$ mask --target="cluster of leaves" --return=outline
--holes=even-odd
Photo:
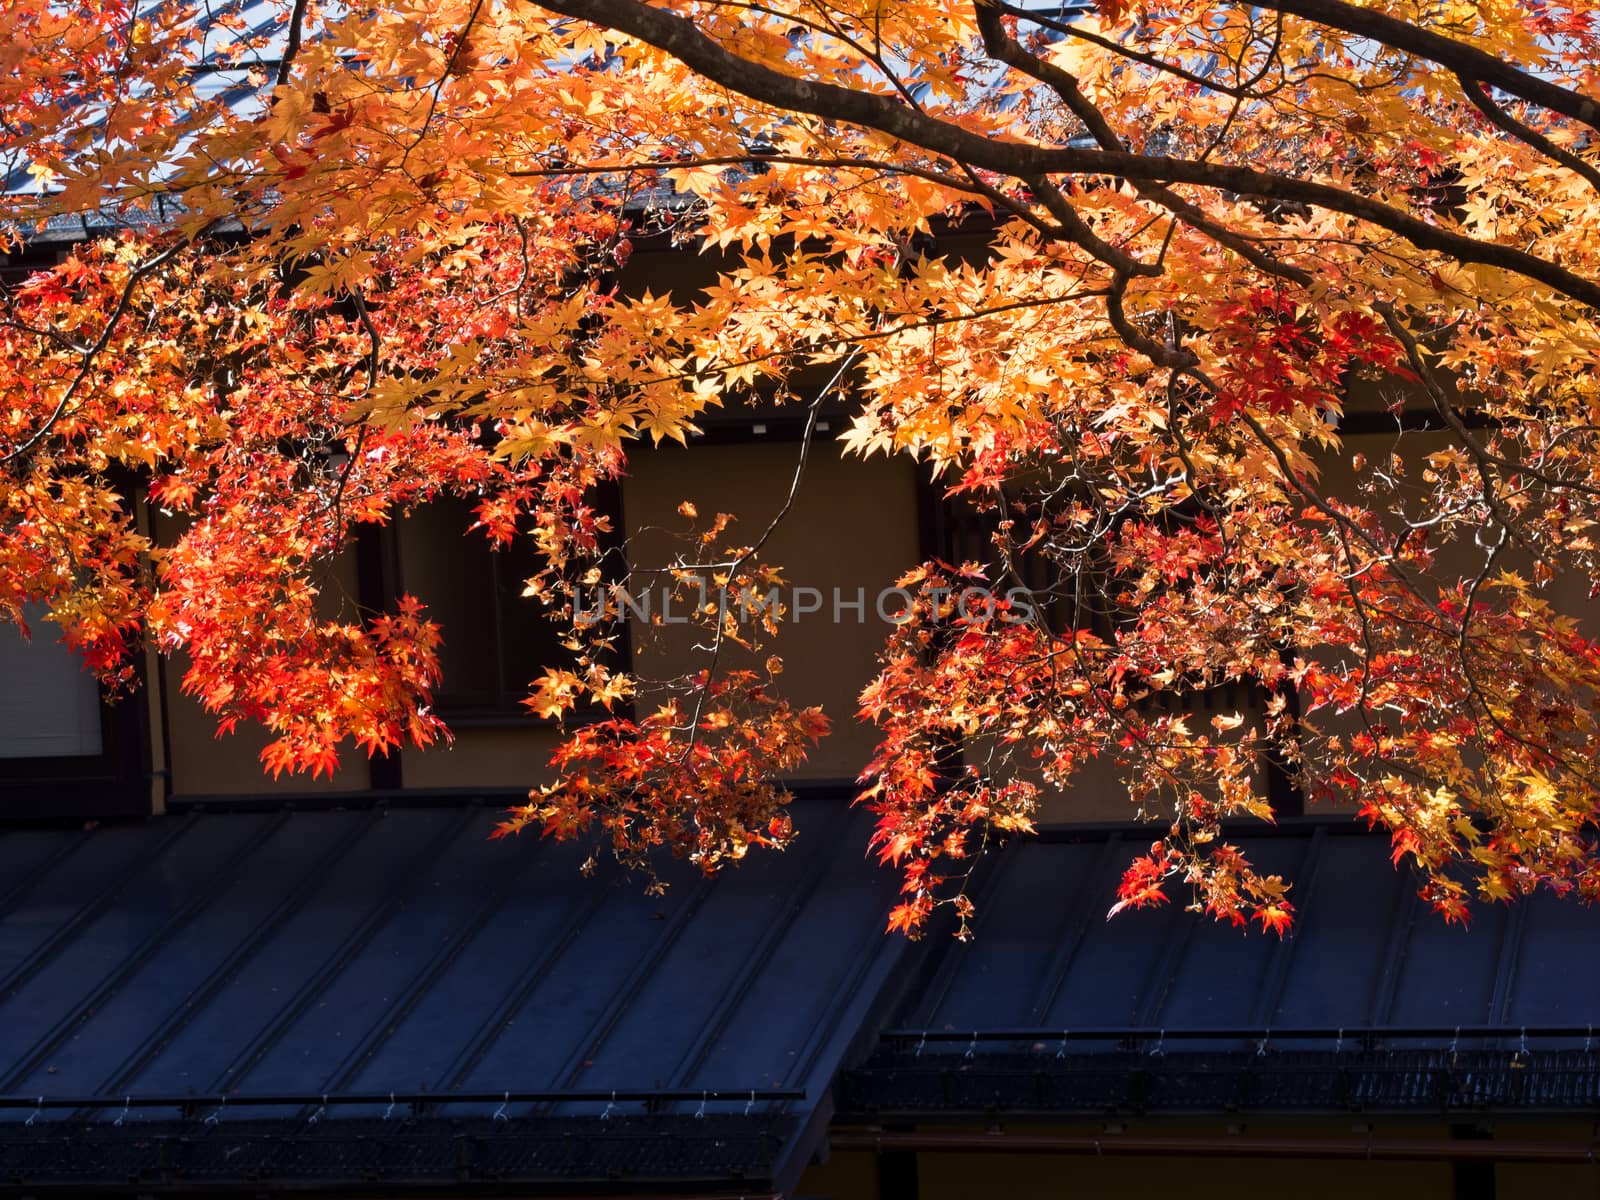
[[[365,612],[339,590],[332,563],[357,530],[446,492],[475,497],[490,537],[508,537],[525,513],[558,575],[566,554],[593,555],[605,521],[582,497],[616,468],[609,453],[554,444],[546,454],[510,461],[477,418],[427,407],[420,392],[399,420],[353,422],[352,411],[373,403],[386,377],[438,378],[463,339],[479,339],[485,368],[523,351],[508,331],[533,279],[514,229],[478,237],[468,262],[430,254],[409,263],[399,246],[373,261],[389,282],[381,303],[352,294],[334,302],[249,247],[171,245],[154,251],[129,238],[80,246],[59,267],[32,275],[7,295],[3,359],[7,380],[5,504],[3,606],[17,620],[28,602],[43,602],[66,639],[112,686],[126,682],[144,636],[189,659],[183,683],[228,729],[242,719],[261,722],[277,735],[262,754],[270,770],[331,771],[346,737],[370,752],[431,742],[446,731],[428,705],[437,674],[437,631],[409,596],[387,611]]]
[[[352,531],[443,491],[476,495],[492,537],[533,536],[549,567],[531,586],[561,615],[575,581],[600,579],[592,486],[618,473],[629,442],[686,438],[706,407],[752,394],[814,397],[819,380],[854,400],[849,450],[915,456],[991,523],[983,564],[930,564],[862,702],[884,739],[863,780],[882,856],[906,872],[896,927],[917,930],[945,903],[967,916],[963,873],[987,837],[1029,827],[1042,789],[1068,789],[1082,763],[1109,755],[1162,836],[1128,871],[1117,905],[1157,903],[1174,883],[1213,914],[1281,929],[1292,911],[1283,881],[1259,875],[1222,836],[1229,818],[1265,818],[1263,764],[1387,827],[1441,912],[1543,886],[1595,895],[1600,646],[1563,608],[1596,587],[1600,454],[1600,24],[1591,8],[1555,4],[1104,2],[1076,20],[999,0],[774,0],[735,4],[658,0],[386,0],[354,10],[287,2],[264,30],[171,4],[135,21],[116,3],[67,28],[47,0],[21,0],[0,70],[0,158],[46,185],[9,201],[19,222],[176,204],[170,232],[88,250],[8,295],[0,434],[0,606],[42,599],[100,670],[114,677],[141,629],[191,657],[187,684],[225,719],[261,719],[280,733],[271,765],[322,770],[345,735],[374,748],[432,739],[433,632],[413,606],[340,620],[321,614],[316,573]],[[633,698],[634,712],[576,732],[557,758],[562,778],[511,820],[566,835],[599,824],[625,859],[668,844],[712,866],[788,836],[772,776],[792,768],[822,723],[719,662],[726,623],[716,613],[708,668],[655,693],[599,664],[615,624],[573,635],[579,668],[541,683],[533,701],[550,716]],[[717,256],[714,284],[664,297],[620,288],[631,240],[647,232]],[[976,573],[1032,591],[1031,619],[954,611],[938,591]],[[1390,453],[1354,459],[1339,432],[1356,391],[1409,429]],[[153,475],[152,501],[194,518],[170,546],[154,547],[113,473]],[[761,588],[760,542],[679,572],[709,571],[731,590]],[[1242,686],[1260,694],[1259,712],[1205,712],[1203,699]]]
[[[593,722],[578,730],[554,755],[560,779],[537,790],[496,829],[495,836],[514,835],[531,824],[552,836],[571,839],[598,824],[606,847],[620,861],[656,877],[650,852],[663,846],[707,871],[743,858],[751,847],[784,848],[794,834],[784,807],[788,795],[778,781],[801,763],[808,747],[826,734],[828,722],[817,707],[797,709],[770,691],[768,681],[754,671],[730,670],[717,677],[707,672],[683,683],[694,704],[689,710],[676,698],[640,719],[617,718]],[[714,797],[715,804],[702,804],[699,797]],[[782,668],[774,659],[768,670]]]

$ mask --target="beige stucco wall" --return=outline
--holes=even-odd
[[[846,610],[838,624],[828,610],[785,621],[779,634],[757,657],[780,654],[786,667],[779,681],[783,694],[797,704],[821,704],[836,728],[796,777],[810,779],[854,777],[869,758],[875,741],[870,729],[854,720],[855,696],[872,675],[874,655],[888,629],[873,616],[873,596],[918,560],[915,475],[910,462],[844,458],[834,441],[814,441],[797,502],[766,547],[766,559],[782,565],[791,583],[819,588],[830,598],[836,586],[852,599],[859,587],[866,597],[865,620]],[[734,537],[753,541],[783,505],[801,445],[794,441],[638,449],[631,457],[622,492],[623,517],[632,561],[644,566],[663,564],[679,545],[667,532],[688,528],[677,507],[689,499],[707,519],[720,510],[738,514]],[[548,758],[559,736],[551,725],[530,721],[493,728],[457,728],[453,745],[404,753],[404,780],[407,788],[524,788],[549,778]],[[697,667],[705,657],[692,648],[701,639],[686,626],[641,627],[636,620],[631,629],[636,673],[647,679],[670,679]],[[427,552],[413,549],[401,561],[407,588],[428,599]],[[723,668],[751,665],[749,656],[731,646],[722,659]]]
[[[872,754],[875,732],[854,719],[855,697],[870,677],[887,628],[874,614],[873,597],[918,559],[916,469],[909,461],[847,459],[826,436],[815,441],[797,502],[766,548],[767,559],[783,566],[790,584],[819,588],[826,597],[823,612],[792,615],[760,657],[777,652],[787,664],[781,688],[798,703],[821,703],[836,729],[799,774],[799,778],[853,778]],[[635,563],[660,565],[680,546],[668,533],[688,528],[677,506],[690,499],[705,520],[721,510],[739,515],[730,537],[753,541],[782,506],[799,452],[798,442],[758,442],[641,449],[633,456],[623,491],[624,519]],[[361,790],[370,785],[367,763],[352,749],[332,779],[290,775],[274,780],[260,768],[258,755],[268,736],[248,727],[219,740],[214,719],[179,689],[182,659],[164,663],[173,793],[182,796]],[[529,720],[491,726],[462,724],[451,743],[402,755],[405,787],[424,789],[521,789],[545,780],[558,733],[550,726]],[[1106,760],[1085,766],[1069,790],[1045,794],[1039,819],[1047,823],[1123,820],[1133,815],[1116,769]],[[1321,485],[1330,496],[1353,492],[1352,455],[1378,461],[1395,448],[1413,466],[1446,441],[1440,433],[1352,434],[1342,449],[1321,462]],[[647,677],[670,677],[704,662],[686,628],[641,629],[633,629],[637,671]],[[402,538],[402,583],[425,599],[450,584],[424,544]],[[1600,615],[1581,581],[1567,581],[1558,591],[1558,606],[1581,616],[1590,632],[1600,629]],[[355,595],[354,562],[346,555],[333,569],[327,589],[330,598]],[[836,587],[850,600],[860,588],[867,602],[862,619],[846,607],[835,622],[830,600]],[[749,664],[749,658],[733,646],[723,665]],[[1443,569],[1471,569],[1468,555]],[[1522,565],[1509,553],[1506,566]]]
[[[1251,1157],[1165,1157],[925,1152],[916,1154],[918,1193],[922,1200],[971,1200],[981,1197],[1081,1197],[1087,1200],[1126,1200],[1130,1197],[1181,1196],[1202,1200],[1232,1200],[1240,1196],[1281,1196],[1309,1200],[1451,1200],[1457,1193],[1451,1162]],[[1142,1119],[1114,1121],[1005,1122],[1004,1133],[1100,1137],[1111,1143],[1119,1136],[1196,1136],[1225,1144],[1228,1138],[1347,1139],[1368,1136],[1366,1119],[1353,1113],[1349,1118]],[[1503,1163],[1492,1166],[1498,1200],[1533,1200],[1591,1194],[1600,1178],[1594,1166]],[[862,1151],[835,1152],[806,1172],[794,1193],[820,1200],[876,1200],[880,1193],[876,1154]],[[1530,1118],[1493,1122],[1494,1138],[1583,1148],[1593,1132],[1586,1123]],[[1437,1121],[1380,1120],[1371,1129],[1372,1140],[1449,1139],[1449,1126]],[[988,1126],[948,1126],[963,1134],[983,1134]],[[928,1126],[924,1132],[937,1133],[942,1126]]]
[[[424,750],[410,749],[402,752],[403,786],[408,789],[439,790],[479,789],[489,791],[528,789],[551,778],[550,755],[559,743],[559,733],[552,725],[530,722],[498,728],[460,728],[453,730],[453,741],[439,743]]]
[[[824,611],[792,617],[760,657],[776,652],[786,663],[781,689],[797,704],[822,704],[836,729],[798,776],[804,779],[855,777],[876,744],[872,731],[855,720],[856,695],[871,676],[887,627],[874,616],[874,596],[918,560],[915,469],[908,461],[845,459],[835,441],[817,439],[796,503],[765,551],[793,584],[820,588],[829,599]],[[636,562],[661,562],[673,546],[658,530],[685,525],[676,508],[687,498],[704,514],[739,513],[738,537],[754,539],[783,505],[800,445],[783,442],[645,449],[634,454],[623,490],[623,511]],[[249,728],[217,740],[214,719],[178,690],[182,663],[168,662],[166,669],[174,794],[180,795],[352,790],[368,787],[368,768],[358,753],[349,753],[332,779],[284,778],[274,781],[262,772],[257,757],[267,735]],[[402,754],[404,786],[417,789],[524,788],[545,780],[558,732],[547,723],[511,721],[488,725],[463,723],[450,743]],[[684,627],[634,631],[637,671],[646,677],[667,678],[688,671],[700,660]],[[425,546],[400,537],[402,583],[424,601],[451,585]],[[843,608],[836,623],[830,601],[836,587],[850,600],[860,588],[867,602],[864,615]],[[336,566],[337,586],[354,595],[354,564],[346,558]],[[736,649],[724,658],[725,667],[742,662]]]
[[[1426,484],[1422,481],[1429,454],[1458,444],[1448,432],[1412,430],[1346,434],[1339,449],[1320,458],[1318,488],[1327,497],[1347,497],[1374,507],[1391,501],[1386,497],[1362,497],[1357,490],[1356,456],[1365,460],[1367,473],[1397,457],[1401,470],[1392,476],[1399,482],[1401,493],[1419,513]],[[1539,592],[1556,610],[1578,619],[1580,630],[1591,638],[1600,635],[1600,604],[1588,595],[1588,581],[1569,573],[1554,580]],[[1432,574],[1432,584],[1448,584],[1475,577],[1482,568],[1486,552],[1469,535],[1439,548]],[[1511,571],[1531,580],[1531,562],[1526,552],[1509,545],[1497,558],[1494,571]],[[1358,731],[1360,722],[1353,714],[1339,715],[1323,712],[1315,717],[1327,731],[1348,734]],[[1355,810],[1355,801],[1331,805],[1324,802],[1317,811]],[[1318,653],[1318,647],[1308,644],[1297,649],[1309,657]],[[1495,592],[1480,593],[1480,602],[1496,603]],[[1370,391],[1357,398],[1369,403],[1376,403]]]
[[[918,1194],[921,1200],[973,1200],[980,1197],[1070,1197],[1074,1200],[1127,1200],[1131,1197],[1183,1196],[1188,1200],[1235,1200],[1242,1195],[1292,1197],[1305,1200],[1449,1200],[1454,1195],[1451,1166],[1440,1163],[1372,1163],[1309,1159],[1282,1161],[1259,1159],[1161,1158],[927,1153],[918,1154]],[[842,1154],[806,1175],[796,1193],[821,1200],[875,1200],[878,1194],[872,1155]]]
[[[876,616],[876,596],[919,560],[915,467],[910,461],[843,457],[836,441],[814,441],[796,502],[763,550],[765,561],[780,565],[790,586],[816,588],[824,594],[823,611],[789,616],[755,661],[775,653],[785,662],[780,691],[797,704],[820,704],[835,727],[797,776],[801,778],[854,778],[870,758],[877,739],[871,727],[855,719],[858,693],[875,673],[875,656],[890,628]],[[671,534],[686,530],[690,523],[676,512],[682,501],[694,503],[704,524],[721,511],[739,515],[727,536],[740,545],[757,540],[783,506],[801,449],[797,441],[665,448],[634,456],[624,491],[624,514],[634,563],[661,565],[683,546]],[[701,668],[707,656],[693,647],[706,639],[683,625],[647,629],[633,622],[635,669],[645,677],[668,678]],[[734,645],[724,650],[724,665],[752,666],[752,657]],[[832,602],[835,588],[849,604],[862,594],[864,613],[841,607],[836,620]]]

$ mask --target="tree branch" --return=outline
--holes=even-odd
[[[276,86],[281,87],[287,83],[294,61],[302,48],[303,28],[308,6],[308,0],[296,0],[288,21],[286,46],[282,56],[278,62],[274,81]]]
[[[0,465],[6,465],[23,457],[43,440],[64,415],[77,392],[89,375],[95,360],[108,344],[131,305],[133,296],[141,281],[172,259],[189,245],[192,239],[181,240],[137,266],[131,271],[96,342],[81,349],[79,369],[50,414],[37,430],[11,450],[0,456]]]
[[[1514,118],[1494,102],[1478,81],[1464,75],[1458,75],[1458,81],[1468,99],[1496,127],[1536,149],[1547,157],[1584,178],[1596,191],[1600,193],[1600,170],[1573,154],[1561,148],[1537,130]]]
[[[1445,254],[1460,262],[1495,266],[1542,283],[1560,293],[1600,311],[1600,283],[1525,251],[1448,232],[1395,208],[1334,186],[1244,167],[1161,156],[997,140],[945,122],[884,96],[831,84],[800,79],[736,55],[706,35],[691,20],[634,0],[539,0],[544,9],[611,28],[661,50],[707,78],[753,100],[789,110],[869,128],[953,160],[1021,179],[1048,173],[1120,177],[1140,183],[1185,183],[1259,199],[1296,201],[1362,220],[1404,238],[1416,247]]]
[[[1393,17],[1378,8],[1358,7],[1340,0],[1276,0],[1261,7],[1296,16],[1422,57],[1468,77],[1483,81],[1503,91],[1580,122],[1600,132],[1600,101],[1521,69],[1476,47],[1451,39],[1412,22]]]

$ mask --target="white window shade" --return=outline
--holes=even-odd
[[[24,638],[16,625],[0,622],[0,759],[99,755],[102,751],[100,695],[95,678],[60,639],[56,626],[40,619],[43,612],[30,609],[28,619],[32,640]]]

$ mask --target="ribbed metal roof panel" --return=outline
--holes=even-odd
[[[432,1115],[491,1121],[493,1131],[606,1114],[608,1139],[638,1121],[751,1115],[797,1136],[824,1094],[907,947],[881,930],[897,881],[862,857],[868,818],[837,795],[796,802],[797,846],[708,880],[682,864],[664,864],[665,894],[647,895],[643,880],[602,866],[592,879],[579,874],[584,850],[528,838],[489,842],[496,811],[462,804],[332,812],[214,812],[76,832],[19,830],[0,836],[0,971],[0,1094],[56,1101],[132,1097],[128,1110],[47,1107],[35,1118],[55,1128],[120,1120],[131,1131],[175,1118],[175,1098],[206,1097],[187,1117],[303,1125],[322,1107],[319,1098],[427,1094]],[[392,1106],[329,1106],[328,1117],[378,1119]],[[778,1146],[772,1160],[786,1171],[807,1152],[797,1144]],[[732,1099],[733,1094],[787,1090],[805,1099]],[[549,1094],[539,1101],[486,1102],[504,1092]],[[615,1105],[563,1096],[604,1096],[614,1089],[625,1096]],[[31,1112],[0,1108],[0,1123],[23,1121]],[[709,1090],[724,1094],[701,1103],[683,1098]]]
[[[1476,905],[1468,925],[1449,924],[1416,899],[1416,881],[1391,863],[1388,838],[1340,823],[1311,822],[1238,841],[1258,869],[1288,877],[1297,911],[1295,927],[1286,939],[1185,912],[1179,887],[1168,904],[1107,918],[1119,872],[1139,850],[1137,834],[1071,834],[1014,845],[999,857],[979,896],[980,922],[975,940],[944,953],[927,986],[905,1000],[893,1024],[908,1036],[924,1031],[948,1046],[966,1032],[993,1042],[1002,1031],[1043,1039],[1071,1031],[1101,1030],[1122,1040],[1170,1033],[1192,1048],[1219,1049],[1254,1030],[1256,1040],[1274,1030],[1337,1031],[1412,1030],[1391,1040],[1395,1048],[1419,1048],[1440,1041],[1414,1032],[1434,1029],[1450,1042],[1456,1029],[1566,1030],[1548,1049],[1582,1040],[1585,1027],[1600,1024],[1600,967],[1591,949],[1600,935],[1600,909],[1542,894],[1512,905]],[[1195,1039],[1209,1030],[1230,1031],[1230,1038]]]

